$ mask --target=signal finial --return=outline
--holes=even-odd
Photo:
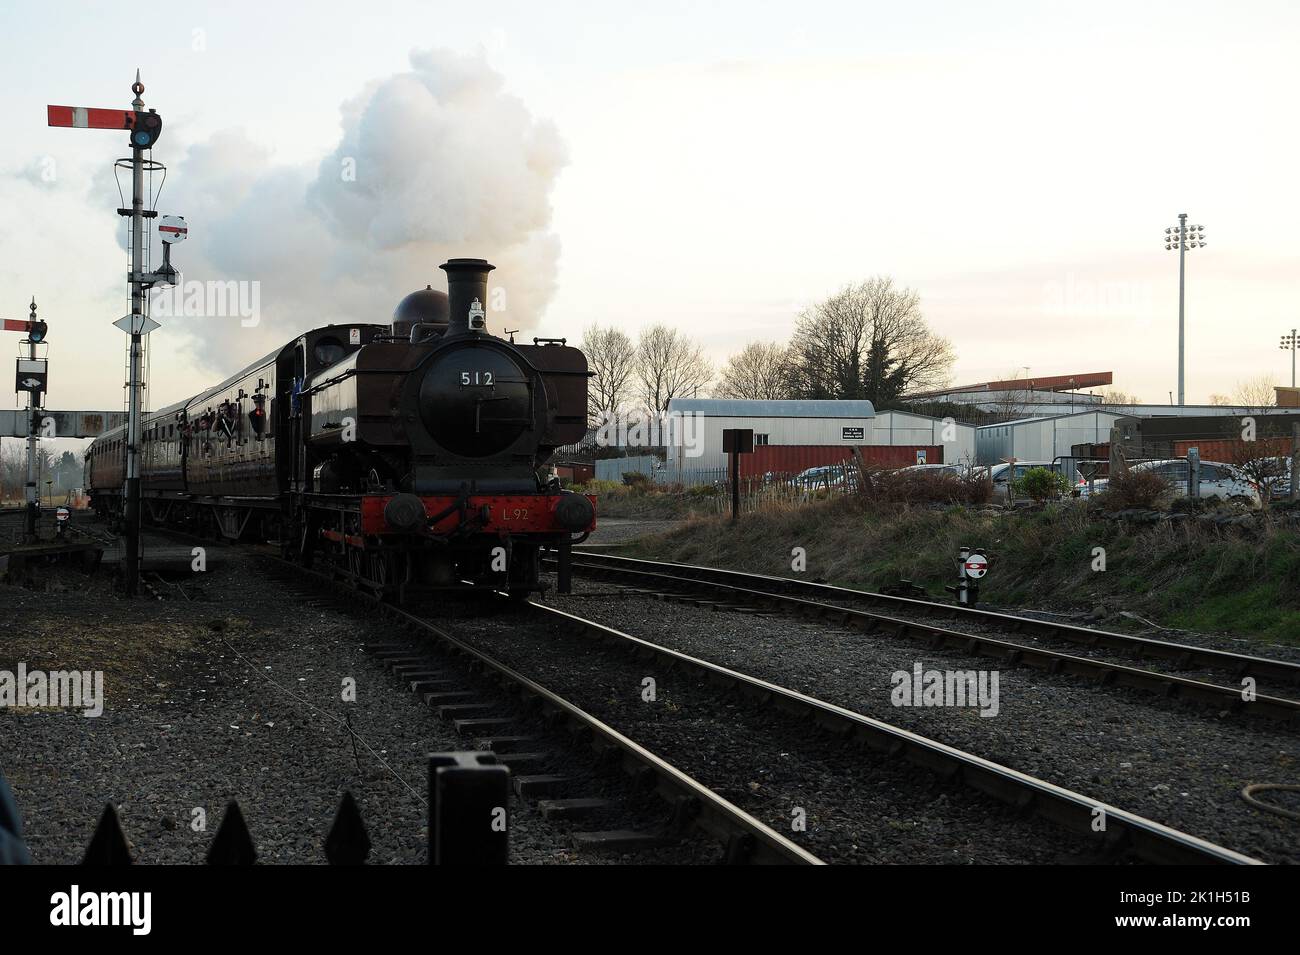
[[[145,88],[141,81],[139,68],[138,67],[135,81],[130,88],[136,97],[132,104],[136,111],[142,111],[144,104],[141,98]]]

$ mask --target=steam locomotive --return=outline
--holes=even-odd
[[[331,325],[309,331],[215,386],[147,415],[142,425],[141,470],[142,517],[231,540],[279,540],[285,555],[308,566],[325,561],[356,585],[400,601],[420,592],[480,588],[502,589],[519,599],[540,589],[540,553],[545,548],[557,552],[560,590],[568,590],[570,548],[595,528],[595,498],[570,492],[540,472],[559,446],[579,441],[585,432],[589,373],[583,353],[558,339],[534,339],[530,346],[493,336],[486,329],[487,280],[494,267],[482,259],[453,259],[440,266],[447,274],[448,293],[427,287],[401,300],[390,324]],[[122,427],[96,438],[86,453],[87,484],[95,510],[107,516],[122,515],[127,435]]]

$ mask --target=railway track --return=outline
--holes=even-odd
[[[460,658],[514,696],[522,696],[541,711],[540,717],[551,725],[562,724],[574,736],[588,744],[602,760],[611,760],[643,787],[650,788],[667,803],[675,827],[692,827],[723,843],[727,862],[735,864],[823,864],[818,858],[787,839],[662,758],[544,686],[419,615],[384,602],[360,590],[351,589],[347,595],[382,616],[411,637],[433,642],[440,650]],[[390,669],[418,690],[428,668],[416,656],[393,645],[371,647]],[[306,570],[276,557],[261,555],[285,576],[300,575],[337,593],[338,577],[328,572]],[[470,717],[463,728],[468,731],[481,721]]]
[[[1025,814],[1039,817],[1075,834],[1104,840],[1106,852],[1113,857],[1129,856],[1146,862],[1162,864],[1260,864],[1255,859],[1124,810],[972,754],[788,688],[741,673],[564,611],[533,602],[528,605],[529,611],[575,635],[610,643],[633,655],[696,674],[715,686],[737,693],[801,722],[819,727],[840,738],[852,740],[894,760],[902,760],[991,797]],[[1107,820],[1104,834],[1094,830],[1099,815]]]
[[[583,552],[573,555],[574,573],[627,586],[648,594],[717,603],[731,608],[790,613],[804,618],[830,620],[869,631],[884,631],[923,642],[933,649],[949,648],[1015,665],[1092,678],[1104,685],[1128,686],[1300,726],[1300,701],[1260,692],[1248,703],[1240,686],[1224,685],[941,626],[921,618],[948,617],[986,628],[1066,641],[1143,658],[1167,660],[1180,667],[1200,667],[1230,674],[1237,679],[1252,678],[1262,686],[1291,688],[1300,685],[1300,664],[962,607],[743,572]]]
[[[639,658],[656,660],[667,667],[683,669],[773,710],[862,745],[893,760],[900,760],[1007,804],[1018,813],[1037,817],[1070,833],[1098,840],[1108,858],[1162,864],[1259,865],[1258,860],[1157,822],[945,744],[787,688],[705,661],[564,611],[533,602],[516,609],[577,635],[610,643]],[[465,659],[511,691],[525,694],[601,751],[616,753],[624,770],[652,784],[670,805],[700,830],[724,841],[731,862],[821,864],[820,860],[634,740],[467,640],[411,611],[392,606],[356,590],[351,595],[413,636],[433,639],[443,649]],[[328,572],[307,571],[318,582],[335,588],[338,579]],[[290,572],[305,573],[298,566],[264,556]],[[1106,819],[1104,832],[1095,829],[1098,817]],[[502,613],[511,613],[502,594]]]

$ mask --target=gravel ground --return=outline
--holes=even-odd
[[[986,719],[969,707],[893,707],[891,674],[922,663],[926,669],[990,669],[991,661],[951,651],[930,651],[909,640],[854,632],[836,626],[699,608],[620,593],[610,584],[577,580],[573,597],[550,597],[547,603],[664,645],[806,693],[955,746],[1269,862],[1300,863],[1300,828],[1293,822],[1249,808],[1238,794],[1248,782],[1297,782],[1297,734],[1261,720],[1243,720],[1135,690],[1097,687],[1075,678],[1022,668],[1000,670],[1000,710]]]
[[[595,548],[621,544],[633,539],[652,534],[666,533],[681,525],[684,521],[676,520],[651,520],[643,519],[598,517],[597,526],[583,546]]]
[[[471,748],[361,647],[391,639],[382,624],[346,614],[268,578],[252,559],[213,560],[207,574],[183,581],[189,599],[125,601],[114,593],[105,575],[89,579],[72,570],[50,569],[43,592],[0,584],[0,668],[103,670],[105,712],[90,719],[75,710],[0,709],[0,765],[14,792],[35,863],[79,862],[105,802],[114,802],[139,863],[201,863],[230,800],[238,800],[263,863],[322,863],[322,844],[344,790],[353,792],[370,835],[372,863],[423,863],[427,856],[427,753]],[[513,799],[511,857],[516,863],[593,863],[713,861],[718,847],[689,842],[645,854],[577,853],[571,848],[571,827],[543,820],[533,805]],[[579,795],[611,794],[618,785],[588,771],[561,752],[557,765],[587,786]],[[360,746],[355,756],[344,718],[379,757]],[[356,680],[356,703],[341,701],[344,678]],[[197,809],[206,814],[206,832],[192,829]]]
[[[1190,631],[1165,629],[1157,626],[1152,626],[1134,631],[1122,631],[1146,638],[1292,662],[1300,663],[1300,647],[1246,639],[1223,634],[1207,634]],[[1017,608],[998,608],[990,606],[988,609],[1010,614],[1086,627],[1093,626],[1089,614],[1063,613]]]
[[[910,608],[906,610],[873,606],[852,598],[794,594],[826,604],[904,619],[921,619],[936,626],[1032,647],[1064,652],[1074,656],[1169,673],[1191,679],[1225,685],[1238,685],[1237,676],[1222,668],[1209,668],[1195,665],[1180,668],[1174,660],[1151,657],[1142,657],[1112,649],[1091,646],[1065,637],[1015,631],[963,615],[956,615],[940,605],[932,612]],[[1181,632],[1160,631],[1141,635],[1146,638],[1253,655],[1261,655],[1261,644],[1237,640],[1219,635],[1190,634]],[[1290,683],[1271,683],[1265,678],[1259,681],[1255,690],[1260,694],[1294,699],[1298,690]],[[1083,626],[1085,622],[1057,614],[1002,610],[1000,612]],[[1300,662],[1300,653],[1295,648],[1269,645],[1269,656],[1279,660]],[[632,587],[637,585],[629,579],[626,585]],[[575,568],[575,575],[582,573],[581,568]],[[980,609],[996,610],[989,605]]]
[[[1068,654],[1077,657],[1154,671],[1225,686],[1239,686],[1239,680],[1231,670],[1194,665],[1178,666],[1176,660],[1148,656],[1144,657],[1114,649],[1089,645],[1063,637],[1024,631],[1019,632],[971,617],[952,615],[940,609],[932,613],[901,612],[890,608],[870,608],[850,600],[827,600],[821,602],[909,620],[921,619],[936,626],[966,634],[991,638],[1014,644]],[[1294,699],[1298,690],[1293,684],[1270,680],[1266,677],[1258,679],[1256,690],[1257,694]],[[1230,649],[1220,645],[1223,641],[1197,643],[1167,638],[1167,642],[1179,642],[1218,649]],[[1287,659],[1286,655],[1277,655],[1276,659]],[[987,664],[995,658],[983,657]],[[911,637],[918,647],[920,642]],[[1163,639],[1153,635],[1150,639]],[[1234,652],[1242,652],[1238,646]]]
[[[718,692],[718,688],[682,670],[656,671],[652,662],[638,661],[619,649],[557,631],[548,623],[500,612],[495,620],[485,616],[449,622],[450,629],[518,669],[553,688],[665,758],[826,861],[840,863],[1039,863],[1098,862],[1094,844],[1037,820],[1018,817],[1000,803],[923,771],[790,721],[788,717]],[[638,611],[619,597],[605,606],[626,626],[641,622]],[[594,601],[566,600],[567,607],[590,617]],[[656,680],[654,701],[643,699],[646,676]],[[793,828],[802,813],[807,831]]]

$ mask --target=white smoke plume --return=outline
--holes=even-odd
[[[266,149],[239,132],[222,133],[191,147],[170,172],[160,209],[183,211],[192,237],[173,251],[185,284],[154,302],[153,313],[173,332],[188,335],[197,360],[217,372],[229,372],[287,342],[307,328],[333,323],[387,322],[401,297],[427,284],[445,290],[445,277],[437,266],[452,256],[483,257],[498,267],[490,283],[505,311],[488,312],[491,331],[535,328],[554,292],[559,245],[551,225],[550,193],[566,157],[563,145],[552,124],[534,119],[482,57],[433,50],[411,54],[412,69],[371,86],[343,106],[343,132],[337,147],[313,168],[276,166]],[[257,324],[242,314],[211,315],[212,300],[198,301],[199,283],[257,282]],[[244,312],[253,301],[242,285]]]

